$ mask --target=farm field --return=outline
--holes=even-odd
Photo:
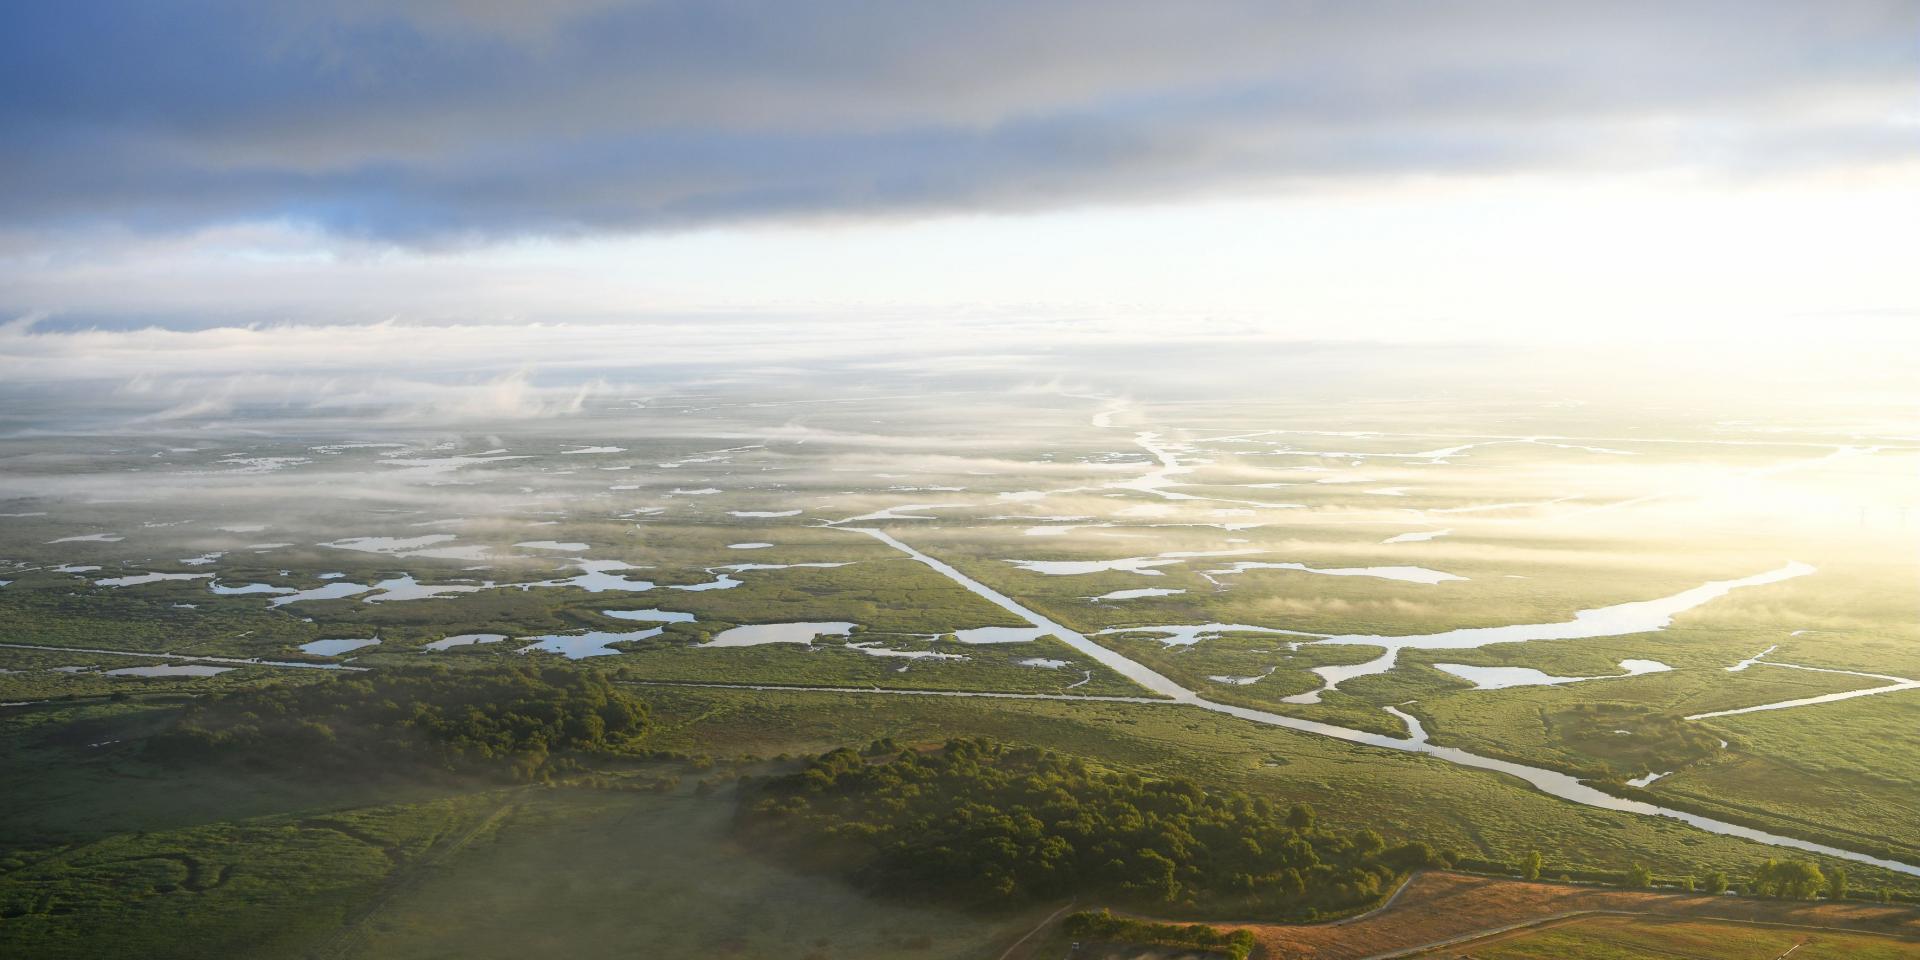
[[[1798,904],[1710,895],[1616,890],[1432,872],[1416,876],[1388,909],[1350,923],[1301,927],[1251,926],[1269,957],[1355,958],[1385,956],[1456,957],[1510,956],[1521,957],[1776,957],[1798,942],[1824,941],[1835,957],[1851,948],[1872,951],[1861,955],[1897,957],[1920,956],[1920,910],[1865,904]]]
[[[1680,957],[1737,960],[1775,960],[1783,956],[1819,958],[1867,958],[1883,960],[1916,956],[1920,945],[1873,936],[1823,930],[1815,931],[1703,921],[1610,917],[1581,918],[1528,932],[1492,937],[1462,946],[1411,955],[1422,958],[1489,958],[1493,960],[1530,960],[1534,958],[1577,957],[1629,960]]]

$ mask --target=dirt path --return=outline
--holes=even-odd
[[[1411,947],[1368,956],[1365,960],[1392,960],[1467,943],[1480,943],[1503,937],[1508,934],[1550,926],[1581,917],[1595,915],[1590,911],[1572,911],[1519,922],[1488,930],[1464,934]]]
[[[1408,875],[1380,905],[1363,913],[1331,922],[1328,926],[1341,926],[1365,921],[1385,913],[1395,905],[1420,874],[1416,872]]]
[[[998,960],[1012,960],[1017,950],[1055,922],[1076,904],[1069,902],[1051,914],[1009,946],[1000,956]]]

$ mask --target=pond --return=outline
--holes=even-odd
[[[965,629],[955,631],[955,637],[960,643],[975,644],[1023,643],[1034,641],[1046,632],[1040,627],[982,627]]]
[[[556,653],[573,660],[602,656],[615,655],[621,652],[611,647],[613,643],[649,639],[663,633],[663,628],[657,627],[633,632],[613,632],[593,631],[577,634],[563,634],[547,635],[529,638],[533,642],[517,650],[522,654],[536,651]]]
[[[641,609],[639,610],[602,610],[602,615],[616,619],[646,622],[669,623],[679,623],[694,622],[695,614],[655,609]]]
[[[809,644],[818,636],[847,636],[856,624],[849,622],[792,622],[765,624],[742,625],[721,632],[700,647],[705,648],[746,647],[777,643],[790,643]]]
[[[1239,561],[1227,568],[1206,571],[1202,574],[1210,578],[1236,575],[1252,570],[1267,569],[1293,571],[1325,576],[1358,576],[1429,585],[1452,581],[1463,581],[1468,578],[1417,566],[1381,566],[1316,568],[1303,563],[1287,562]]]
[[[196,664],[163,664],[159,665],[120,668],[103,671],[104,676],[131,676],[157,678],[174,677],[205,677],[214,676],[238,668]]]
[[[507,639],[506,635],[481,633],[451,636],[425,644],[422,649],[430,651],[441,651],[456,647],[469,645],[493,643]]]
[[[1434,664],[1435,668],[1473,683],[1476,689],[1493,690],[1527,686],[1560,685],[1607,679],[1614,679],[1673,670],[1668,664],[1651,660],[1630,659],[1619,661],[1624,673],[1593,676],[1554,676],[1532,668],[1503,666],[1497,667],[1441,663]]]
[[[305,653],[322,656],[336,656],[350,651],[380,644],[379,638],[338,638],[317,640],[300,645],[299,649]]]
[[[1187,590],[1176,588],[1137,588],[1119,590],[1100,595],[1084,598],[1090,601],[1097,602],[1114,601],[1183,594]]]

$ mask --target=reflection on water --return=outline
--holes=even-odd
[[[877,640],[860,643],[848,643],[846,647],[870,656],[916,660],[923,660],[927,659],[964,661],[970,659],[966,655],[925,650],[897,650],[884,647]]]
[[[318,640],[303,644],[299,648],[302,652],[322,656],[334,656],[357,649],[378,645],[382,642],[377,638],[340,638]]]
[[[617,642],[645,640],[663,633],[663,628],[656,628],[624,633],[593,631],[579,634],[549,635],[530,638],[533,642],[516,651],[523,654],[538,651],[557,653],[569,659],[578,659],[619,654],[609,645]]]
[[[959,642],[969,644],[993,644],[1030,642],[1037,639],[1045,633],[1043,629],[1035,627],[981,627],[955,631],[955,637]]]
[[[1473,683],[1476,689],[1493,690],[1527,686],[1560,685],[1606,679],[1614,679],[1673,670],[1669,665],[1653,660],[1629,659],[1618,662],[1625,673],[1583,677],[1567,677],[1551,675],[1531,668],[1503,666],[1495,667],[1441,663],[1434,664],[1435,668],[1454,675]]]
[[[656,609],[643,609],[639,610],[602,610],[602,615],[616,619],[645,622],[676,623],[693,622],[695,618],[694,614]]]
[[[425,644],[422,648],[429,651],[442,651],[456,647],[477,644],[495,643],[506,639],[505,635],[497,634],[477,633],[451,636]]]
[[[1237,575],[1247,571],[1267,569],[1293,571],[1326,576],[1358,576],[1430,585],[1451,581],[1465,581],[1465,577],[1416,566],[1379,566],[1336,568],[1315,568],[1303,563],[1291,562],[1238,561],[1226,568],[1202,572],[1204,576],[1211,578]]]
[[[1114,601],[1152,597],[1176,595],[1185,593],[1186,589],[1164,588],[1137,588],[1119,590],[1096,596],[1085,598],[1091,601],[1097,602]]]
[[[102,672],[108,676],[169,677],[203,677],[214,676],[238,668],[232,667],[223,667],[201,664],[162,664],[156,665],[112,669]]]
[[[1326,681],[1322,691],[1336,689],[1341,681],[1387,671],[1394,666],[1400,649],[1473,649],[1497,643],[1601,638],[1664,630],[1676,616],[1739,589],[1770,584],[1815,573],[1814,566],[1791,561],[1777,569],[1734,580],[1713,581],[1668,597],[1579,611],[1571,620],[1553,623],[1458,629],[1434,634],[1405,636],[1359,635],[1329,636],[1318,643],[1385,647],[1388,654],[1363,666],[1372,668],[1362,671],[1349,667],[1324,667],[1315,669]],[[1307,698],[1296,702],[1316,702]]]
[[[721,632],[700,646],[704,648],[745,647],[776,643],[792,643],[809,644],[818,636],[847,636],[855,625],[850,622],[795,622],[791,623],[758,624],[738,626]]]
[[[1035,657],[1022,659],[1015,662],[1021,666],[1049,669],[1060,669],[1069,665],[1069,661],[1056,659]]]

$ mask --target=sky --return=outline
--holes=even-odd
[[[463,339],[449,367],[510,377],[517,365],[577,363],[627,336],[703,359],[731,350],[799,358],[915,346],[934,352],[1159,338],[1404,343],[1913,343],[1920,302],[1920,0],[1677,2],[885,2],[346,0],[331,4],[105,0],[0,9],[0,378],[47,380],[377,367]]]

